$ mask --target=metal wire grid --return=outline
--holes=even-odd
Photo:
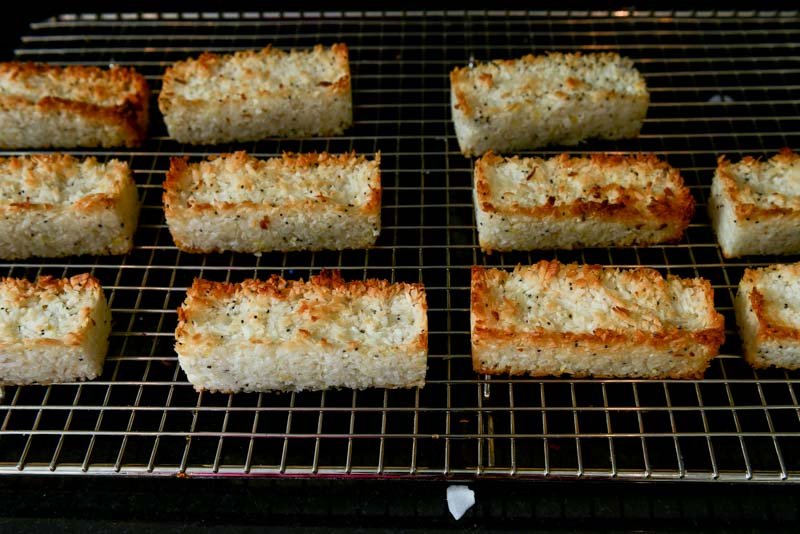
[[[734,289],[745,267],[799,258],[759,258],[725,261],[716,247],[704,209],[716,156],[769,155],[784,146],[800,147],[797,75],[800,71],[798,12],[621,12],[509,12],[153,13],[64,15],[32,25],[14,54],[17,59],[67,63],[133,65],[146,75],[156,96],[165,65],[205,50],[226,52],[272,44],[287,48],[342,41],[350,45],[356,125],[343,137],[279,140],[205,148],[179,145],[169,139],[156,112],[149,141],[139,150],[80,150],[72,153],[126,159],[134,170],[144,208],[134,250],[129,256],[2,263],[2,274],[30,278],[43,274],[63,276],[90,271],[104,283],[115,318],[111,346],[103,376],[89,383],[7,388],[0,410],[0,473],[123,474],[198,476],[489,476],[766,481],[800,481],[800,376],[783,370],[754,371],[742,360],[732,312]],[[478,248],[471,202],[471,161],[459,155],[448,110],[448,71],[471,61],[551,50],[617,50],[635,59],[651,90],[652,104],[641,136],[637,140],[586,143],[581,151],[656,152],[681,169],[698,202],[698,211],[683,243],[659,247],[483,255]],[[194,276],[233,281],[255,276],[305,277],[325,267],[339,267],[347,279],[379,278],[426,283],[430,312],[430,352],[427,385],[422,389],[221,395],[195,393],[180,370],[172,347],[177,308]],[[493,378],[477,376],[471,370],[469,342],[469,270],[473,263],[505,267],[554,257],[560,260],[628,266],[645,265],[684,276],[703,276],[713,281],[718,309],[726,316],[727,342],[703,381]],[[365,251],[298,253],[190,255],[176,250],[164,224],[159,189],[171,155],[203,156],[240,148],[261,156],[312,150],[381,152],[384,188],[383,230],[376,247]],[[550,156],[561,151],[556,147],[536,153]]]

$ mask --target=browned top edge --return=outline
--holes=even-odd
[[[762,277],[766,272],[780,270],[791,276],[800,277],[800,263],[793,264],[778,264],[756,269],[750,268],[745,268],[740,287],[750,287],[749,303],[757,320],[757,339],[762,340],[779,339],[795,341],[800,341],[800,328],[786,323],[768,312],[764,294],[758,290],[758,285]]]
[[[600,167],[610,168],[634,164],[643,164],[654,170],[665,170],[677,185],[676,191],[669,187],[646,206],[638,206],[630,188],[624,188],[613,183],[598,189],[600,193],[619,189],[619,201],[614,203],[579,200],[566,204],[549,203],[539,206],[516,206],[499,208],[490,202],[490,186],[486,174],[486,169],[503,161],[517,161],[524,158],[517,156],[504,158],[490,151],[475,163],[475,184],[477,200],[482,210],[489,213],[537,217],[589,217],[620,221],[638,222],[644,219],[649,220],[674,221],[679,228],[678,238],[693,216],[695,205],[694,199],[684,182],[678,170],[651,154],[620,155],[616,154],[592,154],[587,157],[571,157],[566,153],[553,157],[567,168],[579,161],[588,159]]]
[[[219,63],[249,57],[287,56],[292,53],[317,52],[324,50],[325,46],[318,44],[310,49],[292,49],[288,51],[273,47],[271,44],[259,50],[243,50],[228,54],[220,54],[209,52],[204,52],[195,58],[188,58],[174,63],[165,69],[162,81],[162,88],[158,97],[158,104],[162,113],[168,113],[175,97],[175,83],[190,75],[196,70],[204,71],[209,70]],[[338,65],[345,72],[340,77],[325,85],[328,91],[334,94],[349,94],[351,89],[351,76],[349,62],[349,49],[345,43],[334,43],[330,48]]]
[[[0,278],[0,285],[14,288],[20,295],[20,303],[29,296],[37,293],[48,292],[62,293],[68,290],[98,292],[102,294],[102,287],[98,279],[89,273],[83,273],[67,278],[55,278],[49,275],[38,277],[34,283],[26,279],[4,277]],[[85,342],[88,334],[88,328],[94,324],[90,322],[91,308],[87,307],[78,311],[84,319],[84,324],[80,330],[69,333],[64,340],[46,338],[26,341],[26,345],[48,345],[70,347],[80,346]],[[0,341],[0,348],[6,345]]]
[[[415,348],[427,351],[428,343],[427,302],[424,283],[391,283],[386,280],[373,279],[349,281],[343,279],[339,270],[323,270],[317,275],[311,276],[309,281],[299,280],[287,280],[275,274],[266,280],[249,279],[239,283],[214,282],[199,278],[195,278],[192,285],[187,291],[186,301],[178,310],[179,323],[176,332],[176,338],[185,337],[186,322],[191,322],[194,310],[203,308],[214,302],[231,298],[241,292],[245,292],[283,300],[304,294],[309,290],[326,290],[356,298],[368,296],[387,299],[405,292],[420,311],[424,320],[420,334],[415,344]]]
[[[632,69],[636,70],[631,59],[614,52],[583,53],[579,51],[572,53],[550,52],[538,55],[529,54],[513,59],[498,59],[479,63],[474,66],[456,67],[450,72],[451,91],[454,97],[453,107],[466,117],[471,117],[474,111],[469,104],[463,89],[463,84],[468,83],[470,74],[474,69],[482,66],[509,67],[519,63],[533,64],[551,60],[571,62],[585,56],[594,56],[610,61],[618,61],[629,62]],[[645,78],[639,74],[637,89],[641,92],[641,96],[650,101]],[[584,85],[580,80],[570,78],[565,81],[572,89],[577,89]],[[480,78],[491,88],[491,75],[483,74]],[[621,96],[615,91],[604,91],[610,97]]]
[[[171,157],[170,166],[163,184],[164,191],[162,197],[167,215],[171,216],[176,214],[176,210],[184,211],[188,210],[200,213],[215,210],[239,209],[243,207],[254,207],[262,205],[254,202],[230,203],[226,202],[213,205],[206,204],[196,205],[189,207],[179,205],[179,193],[187,178],[190,167],[200,163],[189,163],[188,157]],[[279,159],[284,166],[293,169],[305,169],[314,167],[324,163],[330,163],[344,165],[351,163],[360,163],[369,161],[365,155],[357,155],[354,151],[340,154],[331,154],[327,152],[294,153],[284,152],[280,157],[264,159],[255,158],[244,151],[238,151],[233,153],[225,153],[208,157],[208,161],[233,158],[258,165]],[[371,197],[362,209],[365,213],[380,213],[382,192],[380,168],[381,153],[377,152],[374,157],[375,173],[371,180],[370,187]],[[290,208],[296,204],[305,206],[307,201],[283,205],[283,209]],[[320,198],[319,202],[327,202],[326,198]]]
[[[91,156],[82,158],[77,158],[69,154],[57,153],[44,153],[19,156],[0,157],[0,164],[9,163],[14,167],[21,166],[25,160],[39,161],[58,167],[73,167],[85,162],[97,163],[97,159]],[[93,194],[80,198],[73,206],[78,210],[85,213],[97,210],[107,209],[115,205],[124,183],[119,182],[113,191],[108,194]],[[27,201],[6,204],[0,203],[0,211],[10,212],[38,210],[45,211],[50,210],[55,206],[50,203],[34,203]],[[125,175],[123,179],[135,187],[135,183],[132,176],[127,162],[113,159],[106,163],[117,162],[123,166]]]
[[[716,178],[718,178],[724,194],[730,201],[737,219],[744,219],[783,218],[787,217],[800,218],[800,210],[778,207],[764,208],[744,201],[741,197],[741,190],[733,177],[733,163],[724,155],[720,155],[717,160]],[[789,164],[797,160],[800,156],[789,148],[785,147],[770,159],[776,162]],[[746,155],[740,162],[745,164],[752,165],[762,164],[761,159]]]
[[[0,278],[0,285],[15,287],[21,292],[31,293],[46,290],[54,290],[60,292],[72,289],[78,290],[100,288],[102,287],[98,279],[89,273],[83,273],[67,278],[58,278],[48,275],[38,277],[34,283],[26,279],[7,277]]]
[[[145,138],[148,121],[147,111],[149,100],[149,87],[144,77],[133,68],[116,66],[107,69],[91,66],[74,65],[70,66],[56,66],[43,63],[21,62],[0,62],[0,76],[7,75],[12,77],[41,75],[49,73],[67,80],[75,80],[80,83],[100,77],[111,83],[122,85],[130,85],[133,89],[126,95],[123,103],[112,106],[103,106],[86,102],[66,99],[55,96],[45,97],[34,103],[20,96],[11,95],[0,97],[0,108],[33,106],[44,113],[63,112],[76,114],[89,120],[123,127],[126,131],[125,145],[129,147],[138,147]]]
[[[711,354],[716,354],[724,339],[724,317],[714,309],[713,289],[709,281],[701,278],[685,279],[669,275],[668,280],[676,279],[685,285],[700,286],[704,291],[706,308],[712,319],[711,326],[702,330],[690,332],[676,328],[665,329],[659,332],[645,332],[640,330],[620,331],[609,329],[598,329],[593,332],[582,333],[549,331],[543,328],[528,332],[521,332],[500,330],[487,326],[487,313],[492,313],[492,307],[489,301],[489,287],[510,275],[505,271],[474,266],[472,270],[471,289],[471,329],[473,345],[485,340],[495,340],[503,342],[519,341],[524,338],[532,342],[553,344],[554,346],[587,341],[602,344],[646,344],[660,350],[677,344],[696,343],[704,345]],[[604,270],[617,268],[573,263],[565,265],[556,260],[543,260],[529,267],[517,266],[514,271],[525,268],[540,270],[545,278],[560,276],[563,267],[568,272],[563,276],[574,277],[580,276],[585,284],[600,284],[600,274]],[[663,283],[664,279],[658,271],[644,267],[625,269],[648,283]]]

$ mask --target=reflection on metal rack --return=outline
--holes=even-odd
[[[139,184],[143,210],[134,252],[123,258],[82,258],[0,263],[2,275],[33,277],[41,274],[68,275],[89,270],[104,283],[115,316],[112,342],[104,375],[93,382],[42,387],[9,387],[0,410],[0,472],[76,474],[376,476],[497,476],[766,481],[800,481],[800,426],[800,375],[779,370],[753,371],[741,358],[732,312],[732,295],[745,266],[798,258],[722,260],[709,228],[704,206],[716,156],[769,155],[784,146],[800,147],[800,102],[795,81],[800,70],[798,12],[683,12],[583,13],[511,12],[198,13],[66,15],[32,25],[15,52],[17,59],[67,63],[136,65],[158,91],[160,74],[168,63],[205,50],[227,51],[267,45],[286,47],[345,41],[351,48],[356,126],[343,137],[262,142],[214,147],[181,146],[169,140],[158,118],[146,146],[138,150],[88,150],[71,152],[128,159]],[[448,71],[471,60],[520,56],[533,50],[619,50],[635,59],[652,92],[652,105],[640,139],[586,143],[580,151],[655,151],[681,169],[698,202],[698,212],[682,244],[659,247],[482,255],[477,247],[471,200],[471,163],[458,153],[449,116]],[[431,337],[428,382],[424,389],[222,395],[195,393],[180,370],[172,347],[177,308],[194,276],[233,281],[275,273],[294,278],[338,266],[346,278],[425,282],[428,292]],[[476,376],[471,370],[469,332],[469,269],[474,263],[506,267],[554,257],[560,260],[628,266],[646,265],[685,276],[703,276],[713,281],[718,309],[726,316],[728,341],[704,380],[672,381],[494,378]],[[311,150],[382,152],[384,186],[383,231],[375,249],[359,251],[245,255],[188,255],[175,250],[163,220],[160,185],[171,155],[198,157],[241,148],[260,156]],[[560,151],[552,147],[536,154],[552,155]]]

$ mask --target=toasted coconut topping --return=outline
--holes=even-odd
[[[63,339],[83,330],[87,325],[92,310],[102,289],[98,280],[89,274],[83,274],[64,279],[56,279],[49,276],[41,277],[34,283],[24,279],[6,278],[0,279],[0,343],[11,343],[23,340]]]
[[[220,283],[197,279],[187,293],[187,300],[179,310],[180,323],[176,334],[179,340],[205,340],[209,343],[216,343],[224,339],[225,343],[252,342],[271,344],[290,343],[298,338],[311,339],[344,348],[397,347],[421,344],[421,348],[427,347],[427,324],[424,288],[419,284],[393,283],[381,280],[345,282],[337,272],[324,272],[307,282],[285,280],[276,275],[265,281],[247,280],[239,284]]]
[[[800,156],[789,149],[785,148],[768,160],[763,161],[747,156],[737,163],[731,163],[723,155],[718,159],[717,176],[721,181],[726,192],[737,206],[737,214],[748,216],[755,210],[768,212],[772,211],[778,214],[788,211],[800,210]]]
[[[35,103],[47,98],[69,101],[81,102],[102,107],[113,107],[137,102],[148,97],[145,79],[133,69],[121,67],[113,67],[106,70],[89,66],[68,66],[64,67],[33,63],[8,62],[0,64],[0,97],[20,97]]]
[[[80,160],[69,155],[57,154],[42,154],[22,157],[0,158],[0,207],[9,204],[44,204],[49,205],[70,204],[94,195],[114,197],[128,181],[132,180],[127,163],[114,159],[102,164],[92,157]]]
[[[380,154],[373,161],[354,154],[333,155],[326,153],[294,154],[286,153],[281,157],[261,160],[248,155],[243,151],[211,158],[207,161],[190,164],[183,158],[173,158],[165,185],[167,202],[172,206],[214,206],[245,203],[264,204],[274,207],[304,202],[331,202],[350,208],[371,209],[380,203]]]

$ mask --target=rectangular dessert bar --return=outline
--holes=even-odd
[[[90,66],[57,66],[39,63],[0,62],[0,148],[47,148],[140,146],[146,136],[148,124],[149,89],[144,77],[131,68],[113,67],[106,69]]]
[[[645,245],[679,241],[688,225],[694,210],[694,201],[677,170],[652,155],[634,155],[630,156],[598,154],[572,158],[565,154],[548,159],[534,158],[504,158],[489,152],[475,163],[474,180],[474,198],[480,247],[485,251],[499,250],[570,249],[580,247],[595,247]]]
[[[513,60],[499,60],[456,69],[451,72],[451,105],[456,134],[462,153],[468,156],[478,156],[490,150],[503,153],[536,148],[551,144],[574,145],[588,138],[619,139],[638,136],[650,101],[644,78],[634,67],[633,62],[614,53],[574,54],[551,53],[546,55],[529,55]]]
[[[0,385],[48,384],[96,378],[101,372],[108,347],[111,317],[103,291],[98,280],[87,273],[64,279],[41,277],[35,282],[22,279],[0,278]]]
[[[166,70],[158,102],[170,136],[179,142],[193,144],[216,144],[237,141],[252,141],[270,137],[300,137],[338,135],[352,124],[352,100],[348,48],[343,44],[336,44],[328,48],[317,44],[313,49],[285,51],[270,47],[257,51],[242,51],[227,55],[204,53],[200,57],[177,62]]]
[[[748,156],[737,163],[732,163],[723,156],[718,159],[718,166],[712,181],[711,194],[708,204],[709,213],[723,256],[727,258],[734,258],[747,255],[792,254],[800,253],[800,156],[789,149],[785,149],[765,162]]]
[[[364,248],[373,245],[380,232],[381,192],[379,154],[372,160],[353,154],[331,155],[326,153],[288,154],[261,161],[241,151],[190,164],[185,158],[173,158],[164,186],[164,201],[167,224],[175,242],[181,250],[192,252],[236,251],[247,252]]]
[[[176,348],[181,366],[195,389],[215,392],[316,390],[339,387],[361,389],[370,387],[405,388],[424,385],[427,357],[427,309],[424,289],[421,285],[372,280],[345,282],[337,272],[324,272],[307,282],[285,280],[275,275],[267,281],[247,280],[239,284],[219,283],[196,279],[179,311],[179,324],[176,331]]]
[[[800,369],[800,263],[784,265],[773,265],[757,269],[745,269],[735,300],[735,310],[737,322],[743,343],[745,361],[757,368],[766,368],[772,366],[790,369]]]
[[[471,293],[471,327],[473,367],[478,373],[543,376],[567,374],[580,377],[700,378],[717,353],[724,338],[724,318],[714,310],[713,291],[709,282],[703,279],[684,279],[669,275],[665,280],[656,270],[641,268],[624,270],[593,265],[560,264],[556,261],[542,261],[534,265],[516,268],[513,272],[473,267]]]
[[[127,163],[113,159],[102,164],[94,158],[78,159],[69,155],[55,154],[44,154],[27,156],[0,158],[0,259],[22,259],[32,257],[60,257],[74,255],[106,255],[125,254],[131,250],[139,212],[137,188]]]

